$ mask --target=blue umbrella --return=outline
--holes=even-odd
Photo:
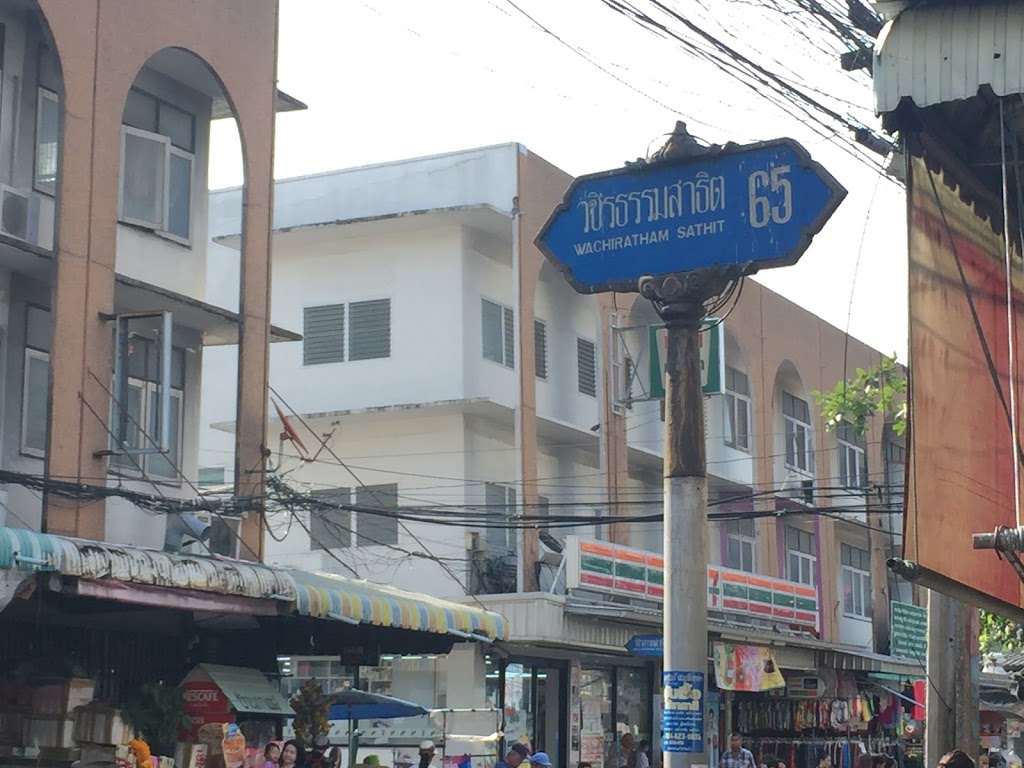
[[[417,716],[427,714],[429,710],[417,704],[389,696],[352,689],[346,689],[327,697],[330,705],[329,720],[375,720]]]

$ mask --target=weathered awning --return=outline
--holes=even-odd
[[[171,553],[111,543],[68,538],[21,529],[0,527],[0,571],[11,575],[24,574],[26,581],[43,572],[77,579],[76,591],[83,596],[137,603],[160,598],[162,604],[188,610],[238,612],[265,615],[296,613],[314,618],[440,634],[487,641],[508,639],[508,628],[504,617],[492,612],[386,586],[340,576],[287,570],[235,559]],[[168,599],[180,594],[182,601]]]
[[[488,640],[503,640],[508,638],[507,621],[500,614],[431,597],[402,591],[389,586],[351,579],[331,574],[292,571],[297,595],[296,606],[299,614],[322,618],[334,618],[353,623],[369,623],[373,625],[402,628]]]
[[[998,97],[1024,92],[1024,59],[1021,42],[1024,31],[1024,6],[1006,0],[1002,2],[925,5],[905,10],[887,24],[878,39],[873,66],[876,113],[881,114],[895,110],[903,98],[909,98],[919,108],[975,97],[982,86],[989,86]]]

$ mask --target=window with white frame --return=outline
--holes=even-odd
[[[305,307],[303,319],[303,364],[307,366],[352,361],[389,358],[391,354],[391,309],[390,298],[347,303]]]
[[[871,618],[872,610],[870,566],[870,553],[866,550],[843,543],[841,547],[841,565],[844,614],[851,617],[867,619]]]
[[[27,304],[25,315],[25,338],[22,403],[21,452],[27,455],[44,457],[47,446],[47,434],[49,411],[49,400],[50,350],[52,331],[52,315],[47,309]]]
[[[548,377],[547,356],[547,334],[545,322],[535,318],[534,327],[535,367],[536,377],[545,381]]]
[[[127,370],[127,386],[120,405],[125,411],[126,426],[124,452],[112,455],[110,459],[111,470],[121,474],[141,473],[148,477],[172,481],[180,481],[184,422],[185,350],[177,347],[172,348],[170,391],[170,415],[167,434],[168,453],[158,453],[157,439],[161,406],[159,345],[154,341],[134,334],[128,345]],[[115,420],[120,418],[119,404],[115,403],[112,409]]]
[[[482,299],[482,351],[484,359],[503,365],[509,368],[515,368],[514,313],[511,308],[486,299]]]
[[[735,449],[749,452],[751,447],[750,442],[750,420],[751,406],[749,377],[743,372],[730,366],[725,366],[724,429],[724,440],[726,445]]]
[[[840,483],[844,488],[853,489],[864,489],[867,485],[867,468],[865,442],[862,435],[858,435],[852,425],[847,422],[841,422],[836,429],[839,456],[838,466]]]
[[[786,531],[788,577],[790,581],[796,582],[810,586],[815,586],[815,577],[816,559],[813,534],[798,528],[788,527]]]
[[[581,394],[596,398],[597,390],[597,373],[596,346],[594,342],[581,338],[577,338],[577,356],[578,390]]]
[[[485,502],[486,516],[492,521],[492,525],[487,526],[485,538],[489,550],[496,550],[515,551],[517,547],[517,531],[512,528],[510,523],[516,513],[517,496],[516,489],[496,483],[485,483]]]
[[[809,402],[784,391],[782,394],[783,404],[785,450],[785,466],[800,473],[809,475],[812,471],[811,458],[811,425]]]
[[[751,519],[745,519],[725,522],[726,540],[726,567],[752,573],[756,571],[756,554],[757,544],[755,522]]]
[[[37,191],[50,195],[55,195],[58,169],[59,138],[59,118],[60,110],[58,93],[40,86],[37,91],[34,182],[34,186]]]
[[[196,139],[196,116],[133,87],[127,97],[122,120],[120,220],[152,230],[184,244],[191,242],[191,208]]]

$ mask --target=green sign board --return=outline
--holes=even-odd
[[[702,331],[699,336],[700,346],[701,379],[703,394],[707,395],[722,394],[724,389],[725,354],[721,318],[707,318],[702,321]],[[667,329],[662,326],[650,326],[649,331],[650,387],[651,399],[665,398],[665,367],[667,359]]]
[[[900,602],[891,602],[891,655],[923,662],[926,654],[927,610],[914,605]]]

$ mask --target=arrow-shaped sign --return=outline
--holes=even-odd
[[[663,655],[663,638],[659,635],[634,635],[627,643],[625,647],[628,652],[636,656],[654,656],[659,657]]]
[[[794,140],[778,140],[737,147],[683,160],[605,172],[577,178],[536,239],[538,246],[578,292],[637,291],[639,278],[687,272],[719,265],[751,264],[749,271],[795,264],[847,194],[844,188]]]

